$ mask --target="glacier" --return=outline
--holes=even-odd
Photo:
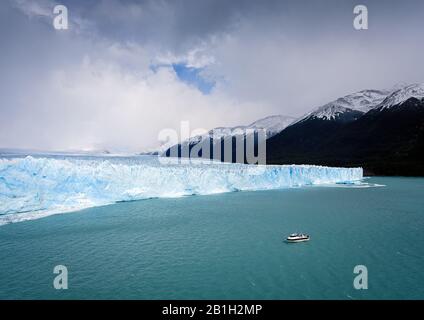
[[[54,214],[75,211],[85,208],[106,205],[122,201],[129,201],[160,197],[178,197],[190,195],[204,195],[236,191],[277,189],[312,185],[359,182],[363,179],[363,168],[338,168],[308,165],[276,165],[258,166],[210,161],[206,164],[202,161],[166,158],[166,161],[154,156],[112,157],[25,156],[25,157],[0,158],[0,225],[39,218]]]

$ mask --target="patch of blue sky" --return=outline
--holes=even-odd
[[[211,81],[210,79],[206,79],[202,74],[203,68],[199,68],[189,67],[186,64],[180,63],[178,64],[172,64],[173,69],[180,80],[188,84],[196,87],[200,91],[204,94],[209,94],[215,85],[215,81]]]
[[[169,65],[167,64],[151,65],[150,68],[154,73],[161,67],[172,67],[179,80],[187,84],[195,87],[204,94],[209,94],[216,84],[216,82],[212,80],[205,78],[202,72],[205,68],[200,68],[190,67],[183,63],[176,63]]]

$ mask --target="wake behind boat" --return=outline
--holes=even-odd
[[[310,240],[310,236],[306,234],[292,233],[294,234],[290,234],[287,238],[286,241],[290,243],[301,242],[309,241]]]

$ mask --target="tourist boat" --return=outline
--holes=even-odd
[[[286,240],[288,242],[294,243],[295,242],[301,242],[308,241],[310,240],[310,236],[306,234],[293,233],[288,236]]]

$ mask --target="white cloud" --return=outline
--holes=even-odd
[[[209,66],[215,62],[215,58],[208,52],[210,49],[210,45],[205,43],[204,43],[190,50],[184,54],[176,55],[169,51],[164,54],[160,54],[156,57],[155,62],[160,65],[184,64],[189,68],[204,68]]]
[[[191,129],[212,127],[224,124],[238,123],[240,119],[240,107],[245,108],[246,112],[258,110],[255,106],[247,104],[243,105],[218,91],[210,95],[205,95],[195,88],[180,81],[171,67],[161,67],[153,72],[150,67],[150,55],[141,47],[134,44],[123,45],[105,41],[93,42],[82,50],[85,54],[79,62],[64,66],[60,65],[46,69],[45,73],[39,74],[36,85],[30,84],[21,90],[25,91],[25,95],[19,99],[22,111],[12,119],[0,118],[0,146],[11,147],[61,150],[75,150],[108,149],[115,151],[135,152],[158,146],[158,133],[165,128],[173,128],[179,131],[180,121],[186,120],[190,121]]]
[[[54,1],[48,0],[30,1],[32,0],[15,0],[11,3],[13,3],[15,7],[19,9],[25,14],[29,17],[53,17],[53,9],[56,4]]]

